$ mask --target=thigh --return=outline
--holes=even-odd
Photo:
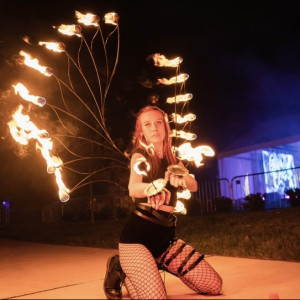
[[[150,252],[144,245],[138,244],[130,244],[120,243],[119,248],[120,262],[123,270],[126,275],[125,284],[128,290],[130,296],[134,299],[166,299],[166,294],[165,287],[162,280],[161,275],[158,269],[157,264],[155,260]]]
[[[205,256],[202,255],[191,246],[187,244],[182,240],[179,239],[170,247],[168,252],[165,256],[164,254],[160,257],[160,261],[163,257],[164,264],[168,271],[174,274],[180,278],[185,284],[195,291],[199,293],[208,294],[218,294],[221,292],[222,284],[222,280],[219,275],[203,257]]]

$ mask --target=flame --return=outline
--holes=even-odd
[[[68,201],[66,194],[69,190],[63,185],[61,178],[60,169],[63,163],[61,159],[57,157],[52,154],[52,150],[53,144],[49,135],[46,130],[39,130],[34,123],[30,121],[30,116],[22,114],[23,105],[19,105],[19,106],[15,112],[12,116],[12,120],[8,124],[11,133],[13,138],[18,142],[23,145],[27,145],[30,139],[37,139],[36,148],[40,150],[47,163],[47,173],[55,173],[57,182],[59,185],[59,194],[61,201]]]
[[[178,199],[175,207],[174,212],[180,212],[180,213],[185,215],[187,212],[186,208],[185,208],[183,203],[179,200]]]
[[[44,137],[46,138],[41,138],[37,140],[41,143],[39,145],[37,142],[36,147],[39,151],[40,150],[47,163],[47,172],[50,174],[56,173],[55,172],[56,169],[61,167],[63,163],[61,159],[58,157],[51,154],[53,143],[50,138],[51,137]]]
[[[189,75],[185,73],[181,74],[177,76],[172,77],[169,79],[164,78],[158,79],[158,83],[160,84],[169,85],[179,83],[181,83],[185,81],[189,78]]]
[[[118,14],[114,12],[110,12],[110,13],[105,14],[104,19],[105,19],[105,23],[108,24],[116,25],[118,24],[119,16]]]
[[[98,27],[99,25],[100,17],[96,15],[90,13],[84,14],[80,13],[79,11],[75,11],[75,15],[77,18],[79,23],[81,23],[87,26],[91,26],[90,25]]]
[[[190,190],[185,188],[179,188],[177,192],[177,200],[176,205],[174,211],[174,212],[178,212],[185,215],[187,212],[187,211],[182,201],[180,200],[189,200],[191,197],[192,196]],[[194,177],[194,176],[192,173],[191,175]]]
[[[46,48],[52,51],[57,52],[64,52],[66,48],[66,45],[62,42],[46,42],[40,41],[38,44],[42,46],[45,45]]]
[[[61,173],[60,169],[56,168],[55,170],[56,180],[57,183],[59,188],[59,197],[62,202],[67,202],[70,198],[68,193],[71,191],[67,188],[66,187],[62,180],[61,175]]]
[[[178,114],[173,113],[172,112],[171,117],[175,123],[181,124],[184,123],[194,121],[196,119],[196,115],[191,113],[188,114],[182,117],[182,116]]]
[[[183,199],[187,200],[191,198],[191,194],[190,190],[186,189],[180,189],[182,190],[178,190],[177,193],[177,199]]]
[[[150,166],[146,159],[143,157],[139,158],[138,157],[136,164],[135,162],[134,168],[135,172],[139,175],[142,175],[147,176],[147,172],[150,170]]]
[[[43,106],[46,104],[46,99],[42,97],[38,96],[30,95],[27,88],[21,83],[17,83],[16,85],[12,85],[15,91],[15,93],[20,95],[23,99],[33,103],[34,104],[35,104],[42,107]]]
[[[59,32],[65,35],[71,36],[75,35],[79,37],[81,37],[82,27],[79,25],[73,25],[75,24],[69,25],[61,24],[61,25],[57,27],[58,26],[53,26],[53,28],[57,28]]]
[[[202,153],[206,156],[214,156],[215,154],[214,150],[209,146],[205,145],[203,145],[193,148],[189,142],[181,145],[176,149],[177,155],[180,160],[183,160],[194,161],[197,167],[198,167],[204,164],[200,162],[204,159],[203,158]]]
[[[167,103],[172,104],[176,102],[176,103],[189,101],[190,100],[194,97],[193,96],[191,93],[185,93],[187,94],[179,95],[178,95],[174,97],[168,97],[166,101]]]
[[[151,152],[149,153],[154,154],[154,146],[152,142],[150,145],[147,145],[140,140],[139,139],[139,144],[140,142],[141,146],[145,148],[145,149],[148,153]]]
[[[178,65],[184,60],[180,57],[177,57],[171,60],[168,59],[163,55],[159,53],[155,53],[157,54],[153,54],[152,56],[154,63],[155,66],[162,67],[178,67]]]
[[[172,137],[177,137],[187,140],[195,140],[197,137],[197,135],[193,133],[186,132],[182,130],[178,130],[174,129],[172,131]]]
[[[37,70],[44,75],[49,77],[53,75],[52,69],[48,67],[42,66],[39,65],[39,62],[37,58],[33,59],[30,54],[27,53],[22,50],[19,53],[20,55],[24,57],[24,64],[25,64],[30,67]]]

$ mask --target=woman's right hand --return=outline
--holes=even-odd
[[[169,181],[171,185],[175,187],[176,188],[181,187],[185,189],[187,186],[185,180],[183,176],[179,176],[171,173],[168,171],[166,171],[165,174],[165,180]]]

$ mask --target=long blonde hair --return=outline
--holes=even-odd
[[[176,158],[172,150],[172,143],[171,130],[169,125],[168,118],[167,114],[157,106],[148,105],[142,108],[137,114],[136,118],[135,129],[132,140],[132,152],[134,152],[138,149],[146,150],[149,155],[151,162],[152,167],[151,172],[152,176],[158,172],[159,165],[159,161],[160,161],[158,157],[151,148],[145,147],[142,144],[149,146],[145,138],[142,133],[142,129],[141,116],[144,113],[151,111],[157,111],[161,113],[163,117],[163,122],[165,130],[165,137],[163,141],[163,153],[169,164],[176,164]]]

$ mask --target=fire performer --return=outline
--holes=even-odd
[[[182,282],[197,293],[213,295],[220,294],[222,287],[222,279],[205,259],[204,255],[176,236],[176,217],[173,213],[177,199],[176,193],[178,189],[188,189],[193,192],[198,190],[197,182],[184,166],[182,162],[177,160],[172,152],[171,141],[171,132],[166,113],[156,106],[146,106],[140,110],[137,116],[132,143],[131,160],[130,166],[129,193],[135,202],[135,210],[131,215],[121,234],[119,244],[119,254],[111,256],[108,260],[106,274],[104,282],[104,291],[108,299],[122,299],[122,286],[124,282],[131,299],[167,299],[167,293],[159,270],[164,270],[180,278]],[[148,176],[136,172],[136,164],[142,160],[149,163],[151,167]]]

